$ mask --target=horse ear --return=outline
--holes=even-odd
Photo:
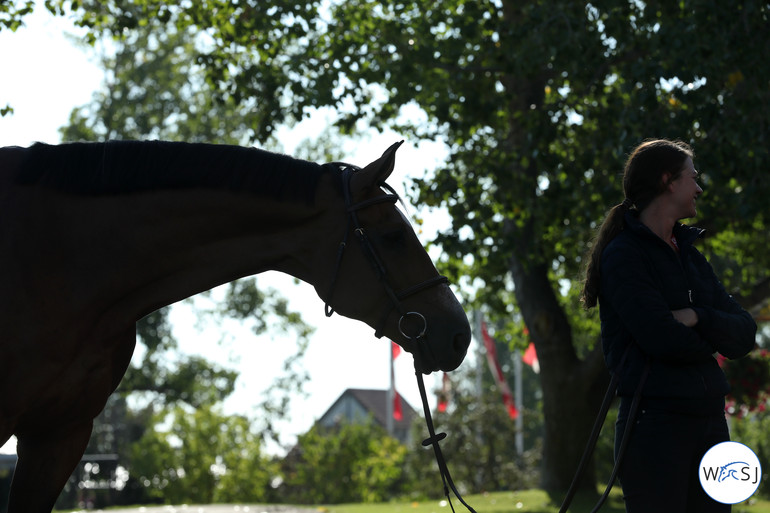
[[[376,186],[387,179],[395,168],[395,154],[397,149],[405,142],[402,140],[392,145],[384,151],[381,157],[369,164],[360,171],[353,175],[351,187],[354,192],[359,192]]]

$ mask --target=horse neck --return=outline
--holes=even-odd
[[[135,216],[126,226],[136,240],[152,241],[151,253],[139,253],[128,259],[123,256],[116,257],[127,270],[127,276],[144,286],[138,291],[136,300],[140,315],[165,305],[238,278],[271,270],[283,272],[315,285],[314,269],[321,238],[330,228],[323,223],[332,218],[328,206],[256,198],[249,194],[226,191],[188,191],[174,193],[142,195],[136,198]],[[344,218],[341,213],[335,216],[340,230],[344,229]],[[323,190],[320,197],[329,196]]]
[[[5,238],[18,256],[11,262],[4,262],[31,298],[37,294],[50,298],[51,305],[66,305],[67,312],[50,312],[62,316],[94,315],[105,325],[130,323],[156,309],[238,278],[270,270],[284,272],[315,285],[314,270],[320,266],[331,268],[334,249],[328,237],[341,237],[345,229],[343,201],[328,172],[320,177],[315,202],[277,200],[222,188],[197,188],[153,190],[129,194],[85,196],[68,194],[37,187],[16,187],[8,214],[20,220],[14,229],[15,236]],[[317,251],[324,241],[330,252]],[[51,276],[57,277],[53,286]]]

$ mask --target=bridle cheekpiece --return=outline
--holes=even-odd
[[[419,341],[427,335],[428,327],[426,317],[419,312],[406,310],[402,303],[404,299],[436,285],[448,283],[448,279],[440,274],[396,293],[391,283],[386,268],[368,237],[358,218],[358,211],[371,206],[383,203],[395,203],[401,200],[393,188],[383,181],[377,185],[386,190],[387,194],[353,204],[350,184],[352,177],[360,168],[342,163],[332,163],[342,172],[342,188],[348,219],[348,225],[343,240],[339,243],[332,279],[326,299],[325,310],[326,316],[330,317],[334,312],[334,308],[330,305],[350,233],[354,234],[364,254],[371,265],[391,301],[391,305],[384,313],[375,329],[375,336],[380,339],[385,324],[393,309],[399,313],[398,330],[405,339],[415,343],[413,354],[417,381],[429,434],[428,438],[421,443],[425,447],[432,447],[440,472],[444,489],[444,493],[453,512],[454,508],[449,493],[450,488],[461,503],[472,513],[476,513],[474,509],[465,502],[453,482],[439,444],[446,437],[446,433],[436,433],[433,424],[421,369]],[[412,334],[405,333],[404,321],[411,317],[422,322],[422,327]],[[426,344],[425,350],[431,350]]]
[[[345,163],[333,163],[342,171],[342,188],[348,220],[348,225],[343,240],[339,243],[331,284],[326,298],[325,311],[326,316],[330,317],[334,312],[334,308],[330,305],[350,233],[353,233],[366,257],[373,269],[391,302],[391,306],[385,311],[375,328],[375,337],[382,337],[385,324],[391,312],[395,309],[400,315],[398,326],[399,331],[404,338],[411,341],[417,341],[426,335],[428,328],[425,316],[418,312],[406,310],[402,303],[404,299],[436,285],[448,283],[448,279],[440,274],[406,289],[396,292],[392,284],[386,268],[369,238],[366,231],[359,221],[358,211],[382,203],[395,203],[400,201],[400,197],[391,186],[382,181],[378,185],[389,193],[353,204],[351,188],[351,178],[360,168]],[[405,332],[404,321],[410,317],[422,322],[422,328],[411,334]]]

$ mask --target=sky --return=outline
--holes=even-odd
[[[25,19],[25,26],[14,32],[0,30],[0,108],[10,103],[15,113],[0,118],[0,146],[27,146],[35,142],[58,143],[60,139],[58,129],[67,123],[71,110],[90,101],[93,93],[100,86],[103,75],[92,52],[67,36],[80,34],[69,18],[53,18],[38,1],[35,13]],[[285,444],[307,430],[347,388],[386,389],[389,385],[389,340],[375,338],[371,328],[360,322],[335,315],[329,319],[324,316],[324,306],[311,286],[279,273],[264,273],[257,278],[260,286],[275,287],[288,298],[291,309],[301,312],[305,321],[316,328],[303,362],[311,378],[305,388],[309,397],[294,397],[290,407],[291,421],[281,426]],[[271,335],[255,337],[248,326],[229,322],[225,327],[205,326],[199,329],[188,305],[178,304],[172,308],[171,319],[181,350],[189,354],[199,354],[240,372],[235,392],[224,404],[226,413],[256,416],[255,406],[261,401],[264,389],[278,376],[284,360],[296,350],[295,342],[291,337]],[[408,141],[398,152],[395,171],[387,182],[403,195],[410,177],[422,176],[425,169],[433,169],[448,154],[441,143],[424,142],[416,146]],[[345,161],[363,165],[377,158],[385,148],[401,138],[397,133],[372,133],[362,142],[344,144]],[[396,389],[416,410],[421,408],[410,355],[403,354],[396,361]],[[284,150],[289,155],[297,143],[311,134],[320,132],[327,117],[318,115],[292,129],[279,131]],[[441,224],[440,217],[427,215],[424,239]],[[426,376],[426,385],[430,391],[438,384],[438,375]],[[7,453],[16,450],[13,440],[0,450]]]

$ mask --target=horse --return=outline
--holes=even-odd
[[[464,310],[424,249],[406,218],[395,203],[401,199],[385,182],[393,170],[398,142],[364,168],[338,163],[319,164],[254,148],[212,144],[154,141],[110,141],[0,148],[0,446],[15,434],[18,458],[9,498],[9,513],[49,512],[86,448],[94,420],[126,372],[135,346],[135,322],[154,310],[229,281],[269,270],[281,271],[313,285],[327,310],[369,324],[378,336],[389,337],[415,356],[417,374],[453,370],[464,360],[470,341],[470,327]]]

